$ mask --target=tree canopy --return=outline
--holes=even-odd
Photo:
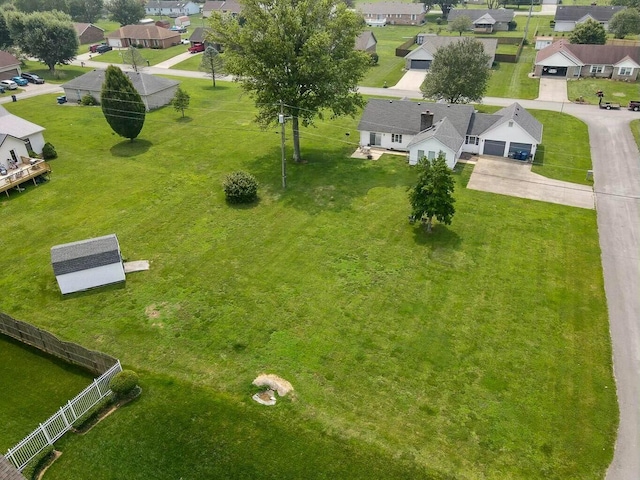
[[[364,26],[361,17],[348,9],[344,3],[336,3],[332,0],[246,0],[243,4],[243,23],[232,17],[216,13],[211,16],[212,40],[225,46],[225,71],[239,78],[244,90],[251,94],[259,111],[257,119],[264,126],[277,121],[282,101],[285,116],[290,117],[293,131],[294,160],[300,162],[299,121],[305,126],[311,125],[316,117],[322,118],[325,108],[334,116],[355,114],[365,102],[357,92],[357,84],[369,66],[370,59],[366,53],[354,50],[355,39]]]
[[[449,30],[452,31],[458,32],[461,37],[462,33],[471,29],[473,25],[472,19],[466,15],[461,15],[450,21],[448,25]]]
[[[215,88],[216,84],[215,79],[216,72],[220,73],[223,63],[219,53],[217,49],[209,44],[205,49],[202,55],[201,61],[199,69],[212,77],[213,88]]]
[[[425,157],[420,158],[417,166],[418,172],[417,184],[409,190],[409,198],[412,209],[411,217],[424,223],[430,233],[434,216],[439,222],[449,225],[455,212],[453,193],[455,188],[451,170],[447,167],[445,155],[441,150],[436,159],[430,160]]]
[[[614,33],[615,38],[621,39],[629,35],[635,35],[640,34],[640,11],[634,8],[628,8],[615,13],[609,22],[609,31]]]
[[[486,90],[491,74],[489,63],[491,57],[486,54],[482,43],[471,37],[466,37],[458,41],[442,47],[437,50],[421,89],[425,98],[443,99],[450,103],[462,103],[480,101]]]
[[[115,133],[133,141],[139,134],[143,127],[146,114],[145,106],[140,95],[135,89],[130,79],[117,66],[109,65],[105,72],[105,79],[102,86],[101,97],[101,106],[105,118]]]
[[[570,34],[569,39],[572,44],[597,44],[604,45],[606,42],[606,32],[604,26],[592,19],[589,19],[582,23],[578,24]]]
[[[609,4],[613,6],[627,6],[625,7],[640,9],[640,0],[610,0]]]
[[[69,13],[74,20],[81,22],[92,23],[99,19],[102,10],[104,6],[103,0],[69,0]]]
[[[135,72],[146,63],[146,61],[138,49],[131,44],[123,54],[123,62],[131,66]]]
[[[429,12],[435,5],[439,6],[442,11],[442,17],[446,18],[453,7],[460,3],[460,0],[413,0],[417,3],[422,3],[425,7],[426,11]]]
[[[145,12],[144,3],[139,0],[110,0],[106,6],[112,20],[118,22],[122,26],[133,24],[137,24],[139,20],[145,16]]]
[[[0,50],[5,50],[13,45],[13,41],[4,15],[0,12]]]
[[[37,58],[48,66],[50,71],[54,73],[56,64],[66,64],[76,57],[78,46],[78,38],[70,17],[63,13],[54,10],[53,12],[36,12],[27,14],[12,12],[7,12],[7,23],[12,39],[20,39],[20,48],[26,55]]]

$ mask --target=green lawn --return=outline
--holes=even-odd
[[[635,140],[638,147],[640,150],[640,119],[636,120],[634,120],[630,123],[630,127]]]
[[[163,49],[157,49],[145,48],[139,49],[139,51],[144,60],[149,62],[152,66],[167,60],[179,54],[185,53],[189,45],[182,44]],[[126,50],[113,50],[100,54],[95,54],[91,57],[93,61],[105,62],[113,64],[123,64],[122,55]]]
[[[54,74],[52,75],[46,65],[38,61],[30,60],[24,60],[25,65],[22,69],[22,71],[33,73],[39,76],[49,83],[64,83],[74,78],[82,75],[93,69],[90,68],[71,65],[56,65]]]
[[[568,90],[568,98],[573,101],[579,97],[583,97],[584,101],[593,104],[598,104],[598,98],[595,94],[598,90],[602,90],[604,94],[604,100],[619,103],[626,106],[630,100],[640,100],[640,82],[635,82],[631,83],[606,79],[599,79],[585,78],[577,80],[571,80],[567,82]]]
[[[202,55],[194,54],[188,58],[188,59],[170,67],[172,69],[194,71],[199,71],[199,67],[201,63],[202,59]]]
[[[538,97],[539,87],[539,79],[529,78],[528,74],[532,71],[532,67],[536,52],[532,47],[525,47],[519,59],[518,63],[496,62],[492,70],[492,75],[485,96],[496,97],[526,99],[534,99]]]
[[[0,399],[0,453],[4,454],[7,449],[14,446],[37,427],[39,423],[43,422],[90,384],[93,377],[90,373],[53,358],[35,349],[23,345],[0,334],[0,384],[3,390]]]
[[[70,437],[60,444],[65,454],[48,476],[57,479],[273,477],[288,478],[475,478],[500,479],[601,478],[610,460],[618,420],[601,266],[595,212],[466,190],[471,165],[455,171],[457,213],[450,227],[437,226],[431,237],[408,221],[407,188],[416,178],[401,156],[386,155],[376,162],[350,159],[358,119],[327,120],[301,133],[305,165],[289,164],[287,191],[280,188],[280,156],[278,128],[261,130],[253,124],[254,108],[234,83],[213,90],[207,80],[183,80],[183,87],[192,97],[187,121],[169,107],[149,114],[140,138],[132,143],[112,135],[99,108],[54,105],[53,97],[34,98],[6,106],[12,111],[47,127],[46,135],[58,151],[50,182],[0,201],[10,236],[0,261],[4,311],[69,339],[113,355],[142,374],[143,397],[83,437]],[[125,286],[110,287],[61,298],[49,265],[51,245],[116,232],[126,260],[149,259],[151,270],[129,275]],[[224,176],[237,168],[252,172],[261,183],[259,203],[242,209],[225,204],[220,185]],[[267,409],[250,400],[252,379],[261,372],[274,372],[292,382],[296,394]],[[37,293],[24,302],[24,278]],[[566,137],[558,150],[573,143]]]

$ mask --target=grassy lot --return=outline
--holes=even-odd
[[[534,99],[538,97],[539,87],[539,79],[532,79],[527,76],[531,72],[536,53],[532,47],[525,47],[519,59],[518,63],[497,62],[492,71],[492,75],[487,89],[486,96],[495,97],[527,99]]]
[[[167,60],[179,54],[186,53],[188,45],[181,44],[164,49],[157,49],[145,48],[139,49],[141,56],[152,66]],[[125,49],[108,51],[102,54],[96,54],[91,57],[93,61],[105,62],[113,64],[123,64],[122,55]]]
[[[90,68],[71,65],[57,65],[55,69],[55,73],[52,75],[46,65],[38,61],[30,60],[25,60],[25,65],[22,70],[28,72],[36,74],[49,83],[64,83],[74,78],[82,75],[93,69]]]
[[[408,221],[407,188],[416,178],[402,157],[388,155],[376,162],[348,159],[356,144],[346,144],[346,132],[356,133],[356,118],[322,122],[302,133],[304,165],[289,165],[288,189],[281,191],[278,128],[259,130],[253,125],[253,107],[235,84],[212,90],[208,81],[187,80],[182,86],[192,97],[187,121],[170,108],[149,114],[140,139],[132,143],[113,136],[97,107],[55,106],[52,97],[35,98],[7,106],[13,111],[47,127],[47,139],[58,148],[51,181],[0,201],[11,237],[0,260],[4,310],[88,347],[108,352],[142,373],[143,397],[86,436],[63,441],[64,456],[50,478],[217,478],[249,478],[259,473],[284,478],[601,478],[611,458],[617,415],[606,311],[596,229],[595,212],[466,190],[471,166],[456,171],[456,216],[450,228],[438,226],[431,237]],[[48,262],[51,245],[116,232],[126,259],[150,259],[151,270],[127,276],[127,284],[61,298]],[[249,208],[229,207],[219,187],[225,174],[238,168],[254,173],[261,184],[260,202]],[[292,382],[297,394],[268,409],[251,402],[251,380],[261,372],[275,372]],[[38,292],[27,302],[20,300],[25,277]]]
[[[192,54],[188,59],[170,67],[172,69],[184,70],[193,71],[199,71],[199,67],[202,60],[201,54]]]
[[[3,390],[0,399],[0,453],[5,453],[7,449],[16,444],[59,409],[63,405],[88,386],[93,377],[87,372],[44,354],[38,350],[23,345],[0,334],[0,384]]]
[[[626,106],[630,100],[640,100],[640,82],[629,83],[607,79],[596,79],[586,78],[578,80],[571,80],[567,82],[568,88],[568,97],[571,101],[582,96],[585,102],[596,104],[598,103],[598,97],[594,94],[601,89],[604,93],[604,100],[612,102],[616,102]]]

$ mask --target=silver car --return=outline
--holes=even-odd
[[[0,81],[0,86],[4,87],[6,89],[10,90],[14,90],[18,88],[18,87],[17,83],[12,80],[7,80],[9,79]]]

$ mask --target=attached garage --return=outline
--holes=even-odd
[[[485,140],[484,145],[483,154],[486,155],[500,156],[500,157],[504,156],[505,149],[506,145],[506,141]]]
[[[533,148],[532,144],[511,142],[509,145],[509,157],[516,158],[523,160],[528,159],[529,155],[530,155]],[[522,152],[526,152],[526,155],[522,155]],[[516,156],[517,153],[520,153],[520,155]],[[527,158],[521,158],[525,156]]]
[[[430,68],[431,60],[413,60],[412,58],[410,66],[411,71],[412,70],[427,70]]]
[[[567,73],[568,67],[551,66],[543,66],[542,71],[542,76],[566,77]]]

